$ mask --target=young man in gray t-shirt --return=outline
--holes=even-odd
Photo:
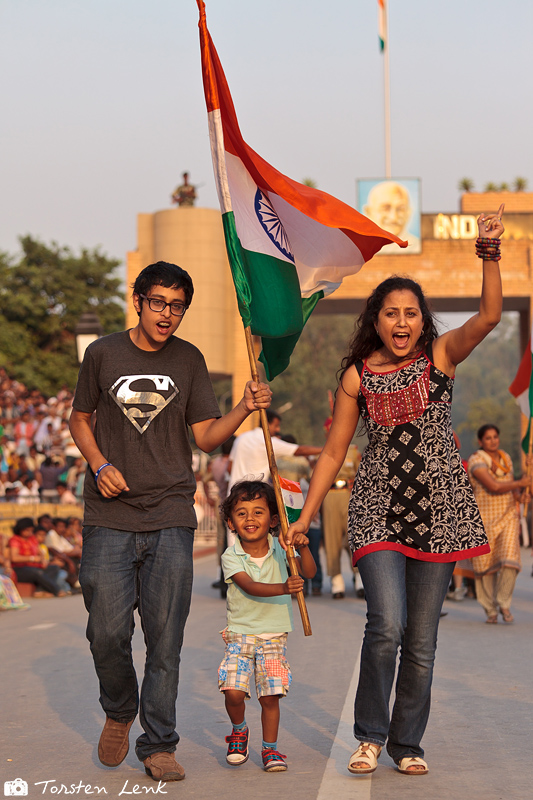
[[[160,262],[146,267],[135,280],[132,299],[140,320],[135,328],[101,338],[88,347],[80,370],[70,423],[71,436],[88,462],[84,493],[85,505],[83,555],[79,578],[89,616],[87,633],[100,685],[100,701],[107,718],[98,746],[99,760],[108,767],[118,766],[128,754],[130,727],[139,709],[139,691],[131,653],[134,607],[138,607],[145,637],[147,653],[140,700],[140,721],[144,731],[136,742],[136,753],[154,781],[182,780],[185,772],[173,756],[179,737],[174,727],[181,644],[191,599],[193,538],[196,519],[193,507],[196,484],[192,470],[188,426],[199,448],[209,453],[229,438],[252,411],[270,406],[271,391],[266,384],[247,383],[241,402],[225,416],[221,416],[201,352],[191,344],[174,336],[192,299],[193,287],[189,274],[176,265]],[[92,416],[96,411],[96,423],[93,429]]]

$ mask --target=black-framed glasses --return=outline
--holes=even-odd
[[[162,312],[169,306],[172,315],[177,316],[183,316],[188,307],[181,303],[176,302],[168,303],[161,299],[157,298],[150,298],[142,294],[138,296],[147,301],[151,311],[159,313]]]

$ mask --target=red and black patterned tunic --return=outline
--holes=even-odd
[[[358,403],[369,441],[362,458],[353,488],[348,515],[350,545],[354,564],[365,554],[378,550],[396,550],[419,560],[448,562],[483,554],[490,550],[473,492],[453,438],[451,415],[453,379],[434,367],[429,349],[407,365],[386,373],[375,373],[363,361],[356,364],[361,380]]]

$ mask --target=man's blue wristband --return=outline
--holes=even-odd
[[[94,476],[95,480],[95,482],[97,482],[99,474],[104,468],[108,466],[112,466],[112,464],[108,462],[107,462],[102,465],[99,468],[96,472]]]

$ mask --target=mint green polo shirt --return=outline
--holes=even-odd
[[[231,632],[246,634],[278,633],[293,631],[292,601],[290,595],[281,595],[273,597],[257,597],[247,594],[230,579],[238,572],[244,572],[255,581],[263,583],[284,583],[288,577],[286,555],[278,540],[268,534],[269,551],[261,567],[254,563],[243,549],[238,537],[233,546],[226,549],[221,560],[225,581],[228,585],[227,598],[227,627]]]

